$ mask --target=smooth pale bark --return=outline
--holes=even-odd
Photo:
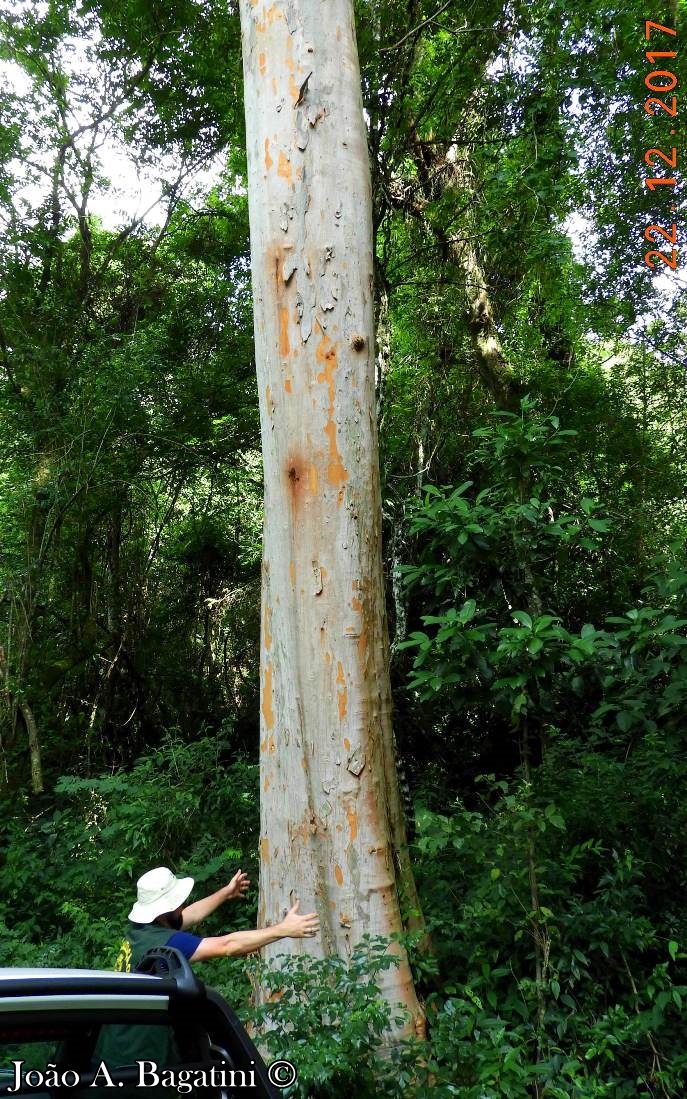
[[[346,957],[365,933],[388,936],[403,929],[399,893],[414,908],[418,903],[410,870],[393,752],[387,633],[382,572],[380,498],[374,376],[373,261],[370,178],[351,0],[241,0],[256,355],[262,431],[265,489],[261,656],[261,824],[260,925],[275,923],[297,897],[303,912],[318,910],[322,928],[319,941],[285,940],[266,950],[269,955],[306,949]],[[401,963],[379,979],[389,1003],[402,1003],[410,1015],[405,1032],[424,1028],[405,952],[395,947]]]

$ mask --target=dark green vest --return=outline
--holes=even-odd
[[[94,1055],[96,1063],[104,1059],[110,1070],[143,1059],[155,1061],[160,1068],[178,1061],[179,1056],[170,1027],[164,1026],[146,1025],[142,1024],[107,1024],[103,1027]],[[134,972],[145,953],[153,947],[164,946],[174,933],[172,929],[153,924],[138,925],[129,921],[127,935],[122,943],[115,967],[118,972]],[[117,1089],[117,1099],[137,1099],[139,1089],[127,1086]],[[146,1096],[173,1096],[178,1099],[177,1092],[159,1088],[146,1088]]]
[[[162,927],[153,923],[141,925],[129,921],[127,937],[123,941],[115,965],[116,971],[131,972],[135,971],[142,958],[147,951],[155,947],[164,946],[175,933],[173,929]]]

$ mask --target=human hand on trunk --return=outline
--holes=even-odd
[[[297,901],[289,911],[280,924],[279,927],[284,937],[298,938],[313,937],[319,933],[319,919],[316,913],[312,913],[305,915],[299,915],[299,902]]]

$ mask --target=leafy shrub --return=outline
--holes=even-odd
[[[270,1059],[288,1058],[297,1067],[298,1079],[291,1094],[302,1099],[344,1099],[352,1093],[364,1099],[382,1094],[395,1095],[395,1073],[380,1060],[379,1049],[393,1021],[403,1022],[403,1015],[393,1016],[388,1004],[380,994],[376,979],[380,973],[397,962],[388,951],[388,940],[365,937],[354,950],[348,964],[339,958],[316,959],[308,955],[278,956],[272,964],[257,960],[251,964],[252,981],[258,983],[267,1002],[244,1013],[257,1030],[260,1043]]]

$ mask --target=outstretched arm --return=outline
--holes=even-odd
[[[248,876],[239,869],[230,882],[214,893],[191,904],[183,909],[182,916],[183,921],[182,926],[184,930],[197,924],[217,909],[220,905],[233,898],[242,898],[248,890],[250,883]]]
[[[297,901],[282,921],[272,927],[231,933],[223,936],[208,937],[201,940],[190,961],[195,962],[217,957],[225,957],[246,955],[285,937],[295,938],[314,937],[319,931],[319,922],[316,912],[301,916],[298,912],[299,904]]]

